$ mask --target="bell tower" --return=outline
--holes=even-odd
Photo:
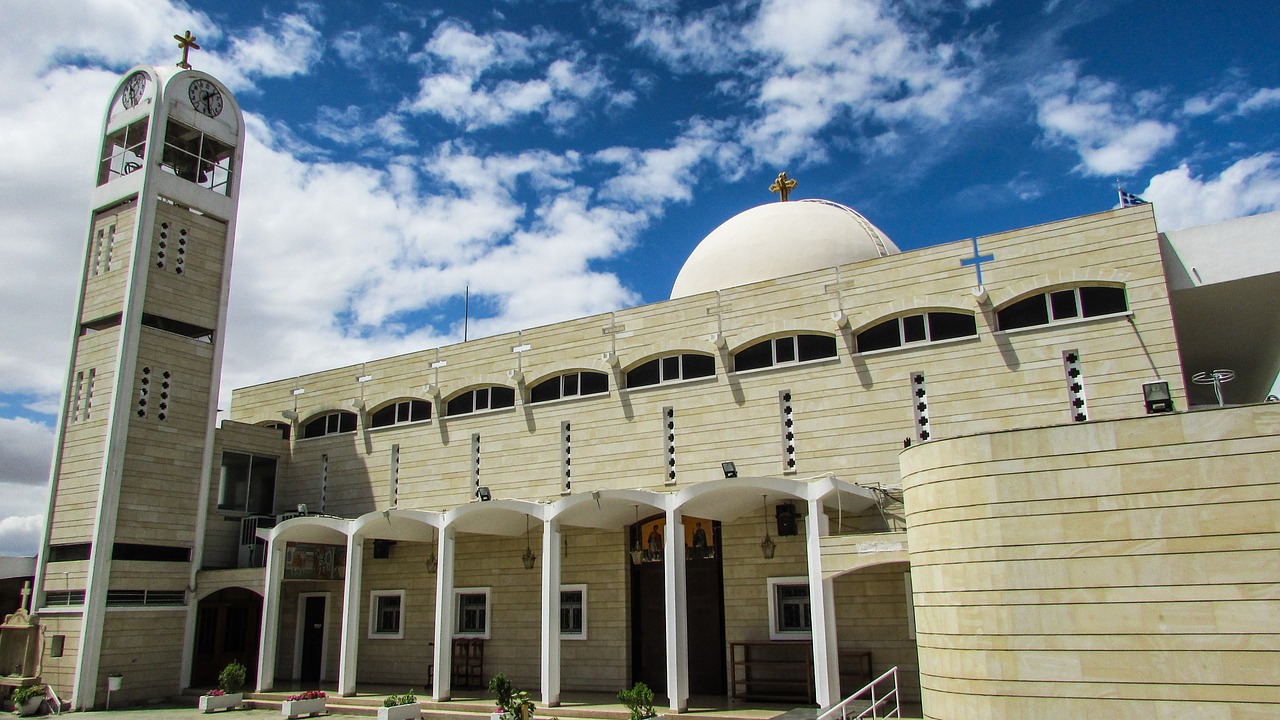
[[[218,80],[187,65],[186,52],[197,47],[189,33],[178,38],[184,61],[171,68],[134,67],[118,82],[106,109],[85,238],[82,280],[50,479],[50,497],[36,577],[35,608],[45,629],[43,678],[79,710],[100,706],[111,674],[125,676],[110,683],[114,702],[124,703],[178,693],[184,640],[190,633],[198,543],[203,531],[202,501],[208,490],[244,138],[243,116],[234,98]]]

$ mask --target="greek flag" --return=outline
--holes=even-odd
[[[1119,187],[1118,190],[1121,207],[1129,207],[1147,204],[1149,202],[1134,194],[1128,192]]]

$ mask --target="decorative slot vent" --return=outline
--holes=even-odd
[[[792,394],[790,390],[784,390],[779,393],[781,444],[783,463],[783,473],[788,474],[797,472],[796,447],[796,432]]]
[[[933,435],[930,423],[928,399],[924,372],[911,372],[911,397],[913,405],[913,411],[915,422],[915,439],[922,442],[929,440]]]
[[[1088,420],[1088,412],[1083,373],[1078,350],[1063,351],[1063,362],[1068,394],[1070,416],[1073,422],[1084,422]]]
[[[663,408],[663,427],[665,454],[664,466],[666,473],[665,484],[675,484],[677,475],[676,462],[674,407],[668,406]]]

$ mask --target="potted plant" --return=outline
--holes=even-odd
[[[221,672],[219,676],[219,688],[210,691],[199,698],[198,706],[202,713],[209,713],[217,710],[235,708],[243,703],[243,694],[241,690],[246,680],[247,668],[236,660],[228,664]]]
[[[303,715],[312,715],[324,712],[326,705],[326,695],[323,691],[309,690],[288,697],[282,702],[281,709],[282,714],[290,718],[294,718]]]
[[[630,689],[625,689],[618,693],[618,699],[630,712],[630,720],[642,720],[655,717],[656,713],[653,705],[654,697],[653,691],[644,682],[638,682]]]
[[[516,689],[507,679],[503,673],[499,673],[491,679],[488,687],[490,691],[494,692],[497,706],[496,711],[491,716],[491,720],[529,720],[533,717],[534,703],[528,692]]]
[[[383,707],[378,709],[378,720],[416,720],[420,714],[420,709],[414,692],[411,688],[405,695],[391,695],[384,700]]]
[[[21,716],[33,715],[39,712],[40,707],[45,697],[46,685],[38,684],[20,687],[15,690],[12,697],[14,705],[14,713]]]

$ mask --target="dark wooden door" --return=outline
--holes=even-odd
[[[301,660],[300,681],[319,681],[321,674],[321,666],[323,654],[324,627],[326,616],[326,598],[322,596],[310,596],[305,599],[301,651]]]
[[[198,605],[193,658],[190,682],[191,687],[208,688],[217,687],[220,672],[231,662],[237,661],[246,666],[248,685],[256,681],[257,662],[262,605],[262,598],[255,592],[241,588],[227,588],[202,599]]]
[[[647,562],[632,566],[633,679],[637,682],[644,682],[658,695],[666,692],[664,580],[662,562]]]
[[[686,566],[686,579],[688,626],[688,666],[690,693],[694,695],[725,695],[726,684],[722,570],[717,541],[713,557],[689,559]],[[714,534],[719,538],[718,523]]]
[[[722,569],[719,542],[719,523],[714,523],[709,547],[687,548],[686,573],[688,660],[690,693],[696,695],[723,695],[726,691]],[[632,564],[632,647],[633,681],[645,682],[658,696],[666,693],[665,592],[663,562]]]

